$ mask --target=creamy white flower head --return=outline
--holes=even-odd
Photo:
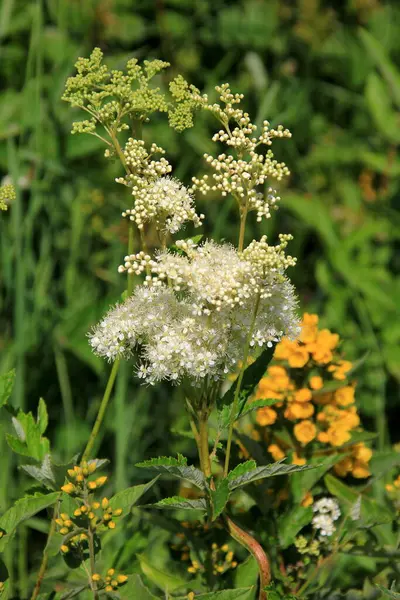
[[[337,520],[341,514],[340,508],[338,502],[333,498],[324,497],[319,500],[313,504],[313,511],[317,513],[329,515],[333,521]]]
[[[297,300],[293,287],[283,273],[287,260],[282,253],[282,244],[276,247],[277,256],[272,260],[273,250],[266,252],[265,240],[260,247],[266,255],[265,262],[254,244],[247,254],[239,253],[232,245],[207,242],[198,247],[188,241],[177,244],[185,254],[162,251],[152,261],[145,255],[125,262],[126,268],[138,273],[146,267],[152,272],[127,301],[111,310],[90,336],[93,349],[96,354],[113,360],[119,356],[129,358],[136,347],[143,361],[138,367],[138,376],[150,383],[164,379],[176,382],[185,377],[196,383],[207,377],[217,380],[225,377],[242,358],[244,347],[252,327],[251,345],[261,347],[278,341],[284,335],[294,338],[299,334],[298,319],[296,314]]]
[[[191,221],[197,228],[201,225],[204,215],[197,215],[194,206],[193,196],[183,184],[176,179],[168,177],[161,177],[150,182],[140,190],[135,191],[135,201],[134,208],[124,212],[124,216],[128,216],[131,220],[135,221],[139,229],[142,229],[145,222],[154,221],[158,230],[171,233],[175,233],[180,230],[185,223]]]
[[[333,521],[331,517],[327,514],[317,514],[312,520],[312,524],[314,528],[318,530],[320,537],[328,537],[332,536],[336,529]]]

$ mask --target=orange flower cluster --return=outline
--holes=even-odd
[[[343,452],[343,459],[333,467],[339,476],[344,477],[350,473],[357,478],[364,478],[370,475],[368,465],[373,452],[362,443],[347,445],[351,439],[352,431],[359,429],[360,421],[355,404],[355,385],[347,380],[347,375],[352,367],[352,363],[343,359],[342,355],[337,351],[339,336],[326,329],[318,329],[318,315],[304,313],[301,334],[298,341],[283,340],[277,345],[274,356],[274,362],[268,369],[265,377],[260,382],[253,399],[276,399],[280,401],[272,407],[265,407],[258,410],[256,419],[259,426],[275,425],[268,433],[270,443],[268,449],[274,460],[279,460],[295,448],[291,460],[297,464],[305,464],[308,457],[317,454],[325,455],[330,452]],[[278,434],[279,425],[291,434],[292,445]]]

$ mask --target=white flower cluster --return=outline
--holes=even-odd
[[[229,194],[235,197],[240,207],[246,211],[253,210],[257,211],[257,221],[261,221],[263,217],[270,218],[271,210],[277,208],[276,204],[280,199],[271,186],[265,194],[258,190],[269,178],[279,181],[290,172],[284,163],[276,161],[270,148],[264,155],[258,149],[260,145],[271,146],[274,138],[292,137],[290,131],[280,126],[272,130],[268,121],[263,122],[261,133],[258,137],[253,137],[257,127],[251,123],[248,113],[236,107],[244,96],[240,94],[232,94],[227,83],[215,89],[220,93],[220,98],[223,108],[220,104],[206,105],[205,108],[209,110],[216,116],[223,126],[213,137],[213,141],[223,143],[235,150],[236,155],[221,153],[216,158],[208,154],[204,155],[206,161],[214,171],[210,185],[208,174],[199,179],[194,176],[192,189],[204,194],[211,190],[218,191],[224,196]],[[232,120],[235,126],[229,126]]]
[[[147,151],[143,140],[138,140],[133,138],[129,138],[123,151],[123,161],[128,171],[125,177],[117,178],[116,182],[126,185],[132,189],[132,194],[135,196],[145,187],[151,182],[170,173],[172,168],[168,161],[163,156],[157,160],[152,157],[156,154],[165,155],[164,149],[153,143],[150,148],[149,152]]]
[[[167,231],[173,234],[180,230],[185,222],[192,221],[195,227],[199,227],[202,223],[204,215],[197,215],[194,207],[193,196],[182,183],[175,179],[167,177],[161,177],[152,181],[140,190],[135,193],[135,203],[133,209],[124,211],[123,216],[128,216],[131,220],[135,221],[139,229],[142,229],[145,222],[154,221],[159,231]]]
[[[321,537],[331,537],[336,530],[334,522],[340,517],[341,513],[339,506],[336,500],[332,498],[322,498],[313,504],[313,510],[315,514],[312,520],[312,524],[314,529],[318,530]]]
[[[233,369],[241,358],[254,317],[255,307],[258,306],[251,341],[252,345],[270,345],[285,335],[296,337],[299,332],[296,310],[297,302],[293,287],[282,272],[294,260],[284,256],[283,249],[288,242],[285,235],[276,249],[267,246],[266,239],[252,245],[244,253],[238,253],[232,245],[207,242],[198,247],[194,243],[184,242],[177,245],[184,254],[162,251],[152,261],[145,255],[126,257],[125,269],[140,272],[148,268],[152,275],[148,275],[143,285],[137,287],[132,297],[111,311],[95,329],[91,335],[91,344],[96,354],[114,360],[119,357],[129,358],[135,347],[140,347],[142,362],[138,372],[149,383],[164,379],[175,381],[187,377],[196,383],[208,376],[214,379],[220,379]]]

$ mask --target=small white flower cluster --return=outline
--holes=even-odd
[[[313,528],[319,531],[319,535],[323,538],[332,536],[336,529],[334,522],[342,515],[338,504],[336,500],[332,498],[328,498],[324,497],[314,503],[313,508],[315,515],[312,520]]]
[[[135,203],[133,209],[124,211],[123,216],[127,216],[130,220],[135,221],[139,229],[143,229],[144,222],[154,221],[158,230],[163,232],[167,231],[173,234],[180,230],[185,222],[192,221],[195,227],[201,226],[204,214],[198,216],[194,208],[193,196],[182,183],[175,179],[167,177],[161,177],[152,181],[135,194]]]
[[[216,158],[208,154],[204,155],[206,161],[214,171],[212,177],[213,183],[209,184],[209,178],[207,174],[200,178],[193,177],[192,190],[197,190],[204,195],[211,190],[220,192],[223,197],[229,194],[235,197],[240,207],[246,211],[253,210],[257,211],[257,221],[261,221],[263,217],[267,218],[271,217],[271,209],[277,208],[276,204],[280,199],[273,188],[269,187],[266,195],[257,189],[269,179],[275,179],[279,181],[285,176],[289,175],[289,171],[284,163],[276,161],[270,148],[264,155],[257,150],[260,145],[271,146],[273,138],[291,137],[290,131],[280,126],[272,130],[268,121],[264,121],[260,137],[253,137],[257,127],[251,123],[248,113],[236,107],[244,96],[240,94],[232,94],[227,83],[215,89],[220,93],[220,98],[223,108],[218,104],[208,105],[204,107],[211,111],[223,125],[223,129],[219,130],[213,137],[213,141],[223,143],[236,151],[236,158],[231,154],[221,153]],[[236,126],[229,126],[232,120]]]
[[[165,251],[161,252],[152,260],[142,253],[126,257],[123,269],[133,272],[151,271],[143,285],[137,287],[132,297],[111,311],[93,331],[90,341],[96,354],[114,360],[119,357],[129,358],[135,347],[140,347],[142,362],[137,374],[151,384],[164,378],[175,382],[186,377],[196,384],[207,376],[219,380],[233,369],[241,358],[254,317],[255,306],[259,303],[251,340],[251,345],[270,345],[285,335],[296,337],[299,331],[296,313],[297,300],[293,287],[282,272],[292,262],[284,256],[283,249],[287,243],[287,236],[282,236],[281,243],[277,248],[275,259],[273,246],[269,248],[264,237],[257,248],[255,241],[247,253],[238,253],[232,245],[207,242],[200,246],[188,241],[176,243],[182,254]]]

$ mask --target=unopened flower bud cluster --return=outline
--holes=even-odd
[[[103,590],[103,588],[105,592],[117,592],[118,588],[127,582],[128,576],[122,574],[118,574],[114,568],[112,568],[107,570],[106,574],[103,578],[100,573],[94,573],[92,576],[92,581],[96,583],[97,590]]]
[[[224,127],[212,137],[214,142],[223,144],[234,150],[234,154],[229,153],[221,153],[216,158],[208,154],[203,157],[213,170],[211,184],[207,174],[200,178],[193,177],[192,189],[206,195],[210,190],[219,192],[223,196],[232,195],[237,201],[241,210],[249,211],[254,210],[257,214],[257,220],[261,221],[263,217],[269,218],[271,214],[271,209],[275,209],[280,198],[271,186],[265,192],[258,189],[271,179],[279,181],[290,173],[285,164],[274,159],[274,155],[270,149],[263,153],[258,150],[260,146],[271,146],[273,138],[291,137],[290,131],[280,126],[272,130],[268,121],[264,121],[259,137],[254,136],[257,127],[252,123],[248,114],[236,106],[243,98],[243,94],[232,94],[228,84],[215,87],[220,96],[221,104],[205,104],[204,108],[212,112]]]
[[[8,204],[14,200],[15,200],[16,196],[15,187],[11,184],[4,184],[0,186],[0,210],[7,210]]]
[[[104,497],[97,502],[92,495],[106,483],[108,477],[102,476],[93,479],[93,475],[97,468],[97,461],[93,460],[67,470],[68,480],[60,489],[64,492],[77,500],[77,507],[72,514],[61,513],[56,520],[59,533],[64,536],[60,549],[63,554],[70,552],[79,552],[81,546],[87,547],[89,529],[92,533],[103,530],[116,528],[115,518],[120,517],[123,512],[121,508],[111,508],[108,498]]]

